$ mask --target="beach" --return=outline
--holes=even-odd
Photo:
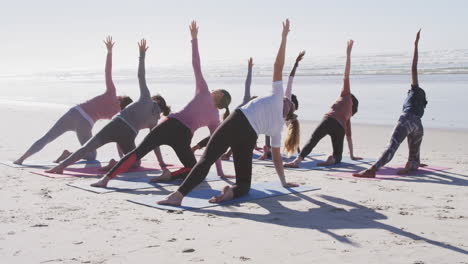
[[[126,200],[140,195],[163,194],[173,191],[176,187],[96,194],[65,185],[82,179],[51,179],[30,173],[28,169],[16,169],[1,165],[0,210],[0,257],[2,263],[128,263],[133,262],[194,263],[356,263],[367,262],[390,263],[468,263],[468,188],[468,133],[463,127],[457,129],[435,128],[428,126],[426,130],[422,146],[422,162],[432,166],[444,166],[452,169],[418,176],[379,180],[345,178],[329,176],[323,171],[286,171],[287,180],[319,188],[320,190],[270,198],[228,206],[220,206],[192,211],[174,212],[155,209],[131,203]],[[0,160],[15,159],[61,115],[67,107],[23,107],[13,104],[0,104],[4,124],[0,145]],[[376,159],[388,142],[393,125],[367,125],[354,122],[353,135],[356,155]],[[71,133],[61,137],[31,159],[52,160],[65,148],[73,150],[79,146],[75,136]],[[253,165],[253,182],[276,182],[278,178],[273,168]],[[408,149],[405,141],[389,165],[394,166],[406,163]],[[301,146],[308,138],[318,122],[302,121],[301,126]],[[98,158],[115,157],[115,146],[111,144],[98,150]],[[331,150],[330,139],[324,138],[313,152],[329,154]],[[178,162],[173,152],[164,146],[165,158],[170,162]],[[204,137],[209,131],[202,129],[194,135],[193,143]],[[226,183],[219,181],[208,184],[215,189],[221,189]],[[227,172],[232,171],[232,162],[223,162]],[[106,121],[99,121],[93,131],[97,132]],[[148,132],[142,131],[138,141]],[[155,160],[150,153],[148,159]]]

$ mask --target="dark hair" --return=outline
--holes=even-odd
[[[120,109],[122,110],[128,105],[132,103],[134,101],[128,96],[117,96],[117,98],[120,104]]]
[[[352,94],[351,93],[352,99],[352,115],[356,114],[358,112],[358,108],[359,102],[357,98]]]
[[[162,96],[158,94],[159,95],[152,96],[152,100],[156,102],[158,105],[161,111],[164,116],[168,116],[171,111],[171,110],[170,106],[167,105],[165,100]]]
[[[298,110],[299,106],[299,103],[296,95],[294,94],[291,95],[291,100],[295,107],[295,110]]]
[[[231,101],[231,96],[229,92],[223,89],[219,89],[216,91],[219,91],[223,93],[223,97],[217,103],[217,108],[220,109],[225,109],[225,113],[223,115],[223,120],[227,118],[229,116],[230,112],[228,107]]]

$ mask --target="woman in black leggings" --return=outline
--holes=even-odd
[[[351,93],[349,80],[351,64],[351,53],[353,45],[353,40],[349,40],[347,44],[347,57],[344,76],[343,87],[340,96],[332,106],[330,111],[326,113],[322,121],[313,133],[310,139],[303,148],[299,156],[294,161],[284,164],[285,167],[291,167],[295,168],[299,167],[304,158],[308,156],[321,139],[328,135],[331,137],[333,149],[333,154],[329,156],[327,160],[318,164],[320,166],[325,166],[340,163],[342,158],[343,146],[345,135],[347,140],[351,159],[356,160],[362,159],[362,158],[354,156],[351,129],[351,117],[358,111],[358,101],[355,96]]]
[[[282,72],[284,65],[284,61],[287,35],[289,31],[289,20],[286,20],[283,24],[282,42],[274,66],[273,85],[271,95],[254,99],[244,106],[238,109],[225,120],[215,132],[212,136],[203,155],[184,181],[177,191],[172,193],[164,200],[157,202],[161,204],[174,205],[179,206],[186,195],[206,178],[210,167],[230,146],[232,148],[235,167],[236,177],[236,184],[233,186],[226,186],[221,195],[211,198],[209,202],[223,202],[247,194],[250,189],[252,170],[252,153],[259,134],[266,134],[272,136],[272,150],[275,167],[282,185],[286,187],[297,187],[297,184],[286,182],[280,153],[281,135],[281,131],[284,124],[284,119],[294,108],[289,98],[284,98],[282,79]]]

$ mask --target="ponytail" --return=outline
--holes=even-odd
[[[228,107],[225,107],[225,111],[223,115],[223,122],[230,114],[230,112]]]
[[[287,135],[284,144],[284,148],[286,153],[288,157],[295,152],[298,148],[300,141],[300,125],[298,120],[297,119],[297,115],[292,113],[287,117],[290,122],[287,128]]]
[[[170,106],[164,105],[162,108],[160,105],[160,108],[162,112],[162,113],[164,116],[168,116],[169,115],[171,111],[171,107]]]
[[[167,105],[165,99],[160,95],[154,95],[156,96],[152,96],[153,101],[156,102],[159,107],[160,110],[164,116],[168,116],[171,111],[171,107]]]

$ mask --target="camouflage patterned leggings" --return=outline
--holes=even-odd
[[[408,162],[409,168],[413,169],[417,169],[420,164],[420,148],[424,132],[422,124],[420,118],[412,114],[405,113],[400,116],[398,123],[395,128],[392,135],[391,139],[386,149],[382,154],[378,161],[374,165],[375,168],[378,169],[382,167],[390,161],[393,157],[398,148],[405,138],[409,139],[408,140],[409,153]]]

